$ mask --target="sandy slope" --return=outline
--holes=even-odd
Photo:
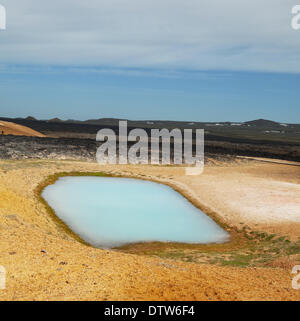
[[[268,232],[285,234],[290,236],[294,239],[300,237],[300,167],[275,164],[254,163],[250,166],[228,167],[208,167],[203,175],[199,177],[181,177],[177,179],[181,181],[198,192],[198,197],[200,197],[200,202],[219,214],[221,218],[231,225],[237,226],[246,224],[253,229],[261,229]]]
[[[119,252],[97,249],[81,244],[59,228],[34,194],[35,187],[50,174],[65,171],[96,171],[103,170],[117,174],[136,175],[168,182],[179,188],[196,202],[201,200],[215,209],[220,210],[218,214],[233,225],[239,224],[240,216],[247,217],[250,223],[259,222],[253,210],[248,210],[244,215],[244,208],[254,196],[236,194],[238,191],[233,184],[237,182],[239,187],[247,188],[250,179],[256,187],[256,198],[260,193],[260,185],[264,191],[269,180],[278,181],[272,188],[280,190],[284,188],[291,207],[299,208],[299,203],[292,201],[295,191],[289,197],[287,184],[299,184],[299,173],[278,165],[228,166],[207,168],[203,176],[195,177],[184,176],[184,169],[169,167],[147,166],[101,166],[91,163],[60,161],[0,161],[0,264],[7,269],[7,290],[0,290],[0,300],[180,300],[300,300],[300,291],[293,290],[291,286],[292,277],[290,270],[275,268],[238,268],[177,262],[151,257],[132,255]],[[280,215],[276,213],[276,225],[271,215],[267,214],[263,222],[270,220],[270,226],[280,231]],[[235,201],[225,204],[222,211],[222,203],[230,196]],[[296,215],[290,222],[299,230],[295,220]],[[282,222],[286,223],[290,220],[283,214]],[[231,211],[239,200],[240,206]],[[283,188],[278,182],[285,183]],[[290,229],[292,235],[296,232]],[[274,210],[278,203],[274,203]]]
[[[7,122],[0,120],[0,134],[8,135],[27,136],[44,137],[46,136],[28,127],[17,124],[11,122]]]

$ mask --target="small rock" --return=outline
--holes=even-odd
[[[44,250],[41,250],[42,253],[47,254],[47,251],[43,249]]]

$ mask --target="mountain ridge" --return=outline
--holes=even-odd
[[[183,123],[190,124],[204,124],[215,125],[217,126],[221,124],[224,125],[239,125],[263,127],[275,126],[286,125],[298,125],[298,123],[291,123],[279,122],[271,120],[261,118],[243,122],[241,121],[191,121],[167,120],[154,120],[150,119],[138,120],[133,120],[121,118],[115,118],[111,117],[105,118],[99,118],[83,120],[70,119],[64,120],[57,117],[50,119],[38,119],[32,116],[29,116],[25,118],[20,117],[15,119],[22,119],[34,121],[38,121],[55,122],[63,123],[86,124],[91,124],[96,125],[108,123],[109,124],[116,124],[120,121],[126,121],[134,123],[149,123],[153,124],[162,123],[178,123],[185,124]]]

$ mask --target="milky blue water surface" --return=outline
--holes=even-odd
[[[155,241],[190,243],[207,243],[224,242],[229,239],[228,233],[219,226],[210,218],[194,206],[178,193],[166,185],[134,179],[102,177],[65,177],[59,179],[56,183],[45,188],[42,195],[58,216],[76,233],[83,239],[96,247],[111,248],[131,243]]]

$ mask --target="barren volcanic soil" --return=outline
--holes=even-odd
[[[300,167],[277,164],[268,164],[250,161],[239,165],[221,164],[206,167],[204,174],[200,176],[185,176],[184,168],[169,166],[101,166],[94,163],[74,161],[40,160],[1,160],[0,165],[0,264],[6,268],[7,274],[6,290],[0,290],[0,300],[300,300],[300,291],[293,290],[291,286],[292,276],[290,266],[273,264],[273,267],[238,267],[186,262],[151,256],[124,253],[120,250],[107,250],[97,249],[82,243],[58,223],[40,200],[36,191],[37,186],[51,175],[61,172],[104,172],[109,174],[129,176],[158,181],[171,185],[192,201],[196,205],[213,211],[217,220],[224,223],[229,231],[240,228],[246,224],[254,231],[268,230],[296,239],[300,234],[300,206],[299,202],[300,184]],[[297,255],[293,258],[298,261]]]

